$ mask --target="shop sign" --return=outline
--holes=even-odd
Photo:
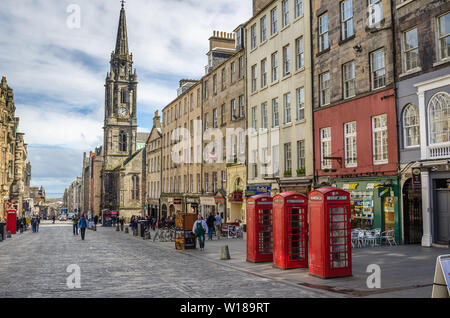
[[[419,169],[413,169],[412,174],[412,181],[413,189],[416,190],[421,190],[421,170]]]
[[[211,206],[215,206],[215,201],[214,197],[201,197],[200,200],[200,204],[202,205]]]
[[[368,183],[366,187],[367,190],[373,190],[375,188],[375,184],[373,183]]]
[[[270,191],[272,190],[271,185],[248,185],[247,188],[246,193],[246,197],[251,197],[257,195],[271,195]]]
[[[379,197],[382,198],[389,197],[391,193],[390,190],[390,188],[386,187],[388,188],[384,187],[386,188],[379,188]]]
[[[328,198],[327,196],[327,201],[340,201],[347,200],[348,198],[348,196],[329,196]]]
[[[356,190],[356,189],[358,186],[357,182],[356,184],[344,184],[343,186],[343,190]]]

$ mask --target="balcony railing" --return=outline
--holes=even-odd
[[[428,153],[429,159],[433,159],[448,158],[450,157],[450,144],[441,144],[439,145],[432,145],[428,147]]]

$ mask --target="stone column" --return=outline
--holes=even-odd
[[[427,247],[431,247],[432,242],[431,215],[432,215],[430,191],[430,180],[429,171],[422,171],[421,175],[422,191],[422,203],[423,225],[423,229],[422,246]]]

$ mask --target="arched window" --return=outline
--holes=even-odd
[[[123,131],[121,131],[119,135],[119,151],[122,152],[126,152],[127,150],[127,136],[125,132]]]
[[[135,175],[132,178],[132,185],[131,194],[132,200],[138,200],[139,198],[139,176]]]
[[[444,92],[440,92],[433,96],[429,104],[429,109],[428,113],[429,117],[430,144],[436,144],[448,142],[450,141],[450,95]]]
[[[403,117],[403,123],[404,135],[405,147],[412,147],[420,145],[420,135],[419,116],[417,107],[409,103],[404,110]]]

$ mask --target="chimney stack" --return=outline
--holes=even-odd
[[[263,8],[273,1],[274,0],[253,0],[253,16],[257,15]]]

